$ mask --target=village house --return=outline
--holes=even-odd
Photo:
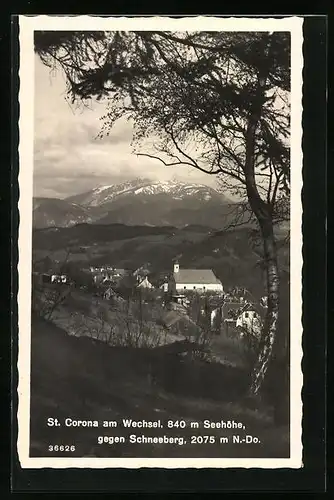
[[[111,280],[111,276],[110,276],[106,274],[97,274],[93,276],[93,281],[95,285],[100,285],[109,283]]]
[[[185,307],[186,307],[190,305],[190,302],[184,294],[176,293],[178,294],[173,294],[171,297],[171,305],[176,304],[174,303],[179,304]]]
[[[137,288],[139,287],[140,288],[153,289],[154,287],[150,282],[148,279],[147,275],[144,279],[140,279],[138,276],[137,287]]]
[[[242,304],[239,302],[233,302],[229,299],[228,301],[224,300],[224,303],[221,309],[221,321],[223,325],[226,334],[229,335],[236,327],[236,322],[240,314],[242,308]]]
[[[108,300],[110,301],[112,299],[117,302],[122,303],[120,302],[124,302],[124,299],[116,293],[116,292],[112,287],[108,287],[103,293],[102,296],[104,300]]]
[[[108,300],[109,300],[114,297],[116,297],[116,294],[114,290],[110,287],[108,287],[103,293],[103,299]]]
[[[116,268],[112,266],[106,265],[102,266],[91,266],[89,267],[89,271],[94,274],[95,273],[109,275],[115,277],[122,277],[129,273],[126,269]]]
[[[69,282],[67,275],[61,274],[63,275],[54,274],[52,275],[51,276],[51,283],[58,283],[65,284]]]
[[[223,295],[224,291],[223,286],[221,282],[215,275],[211,269],[180,269],[179,263],[177,261],[174,265],[174,271],[169,283],[169,288],[173,293],[177,292],[192,291],[203,293],[209,291],[222,293]]]
[[[236,321],[242,309],[243,305],[239,302],[234,302],[224,301],[223,307],[222,310],[222,316],[224,320],[228,319],[232,319]]]
[[[149,278],[150,282],[155,286],[153,287],[166,291],[165,288],[167,285],[167,292],[168,290],[168,286],[169,278],[171,274],[171,270],[158,271],[154,271],[153,269],[153,271],[149,273]]]
[[[246,304],[240,313],[237,319],[236,323],[236,327],[241,330],[241,337],[246,333],[251,334],[258,338],[260,338],[261,333],[262,329],[262,319],[255,306],[251,304]]]
[[[164,313],[160,321],[163,327],[175,335],[179,335],[183,337],[186,332],[188,338],[193,336],[197,337],[200,333],[200,329],[198,325],[189,317],[184,308],[178,307]]]
[[[97,285],[105,284],[110,283],[115,283],[123,278],[129,274],[128,270],[123,269],[119,269],[109,266],[108,271],[106,267],[95,268],[91,266],[90,270],[93,276],[93,282]]]

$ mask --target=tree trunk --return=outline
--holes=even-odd
[[[270,219],[266,221],[260,221],[261,232],[263,239],[264,257],[266,268],[266,275],[268,299],[268,306],[260,343],[258,358],[253,370],[252,379],[250,390],[250,394],[254,396],[258,394],[261,387],[268,368],[272,353],[278,325],[279,301],[279,276],[277,258],[277,251],[276,247],[272,221]]]
[[[247,129],[245,136],[246,142],[246,154],[244,172],[245,173],[247,196],[252,210],[257,219],[260,227],[263,243],[266,274],[268,301],[267,313],[261,335],[258,357],[253,370],[251,385],[249,390],[250,396],[256,396],[260,391],[271,357],[277,330],[278,322],[279,300],[279,277],[277,257],[277,252],[273,228],[272,211],[272,206],[260,197],[255,178],[255,158],[256,132],[262,112],[263,104],[265,100],[265,93],[266,75],[259,75],[257,94],[257,98],[253,104],[253,110],[249,117]]]

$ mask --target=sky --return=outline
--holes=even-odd
[[[34,196],[64,198],[71,195],[87,191],[99,186],[114,184],[142,177],[163,181],[175,179],[180,181],[201,183],[215,187],[215,179],[190,167],[165,167],[159,161],[134,155],[131,148],[132,130],[131,124],[125,121],[120,121],[116,123],[108,138],[102,140],[96,138],[101,128],[102,123],[99,118],[104,114],[105,107],[103,103],[93,102],[89,108],[83,109],[67,102],[65,80],[60,70],[53,72],[41,63],[39,58],[35,55],[35,88],[34,105],[35,109],[34,136]]]

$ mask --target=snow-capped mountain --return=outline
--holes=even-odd
[[[222,227],[230,208],[230,201],[214,189],[206,185],[174,181],[159,182],[146,179],[138,179],[114,185],[99,186],[87,192],[69,197],[64,200],[35,200],[34,217],[34,227],[48,227],[53,226],[66,227],[80,223],[117,224],[159,226],[172,226],[181,227],[191,224],[199,224],[211,227]]]
[[[223,198],[216,190],[205,185],[175,181],[155,182],[148,179],[138,179],[115,185],[100,186],[85,193],[69,197],[66,201],[79,204],[88,207],[94,207],[101,206],[114,201],[118,198],[131,195],[134,196],[146,196],[167,195],[175,200],[182,200],[189,197],[194,197],[199,201],[208,201],[214,198],[219,198],[222,202]]]
[[[113,201],[117,197],[121,195],[133,192],[133,190],[137,189],[143,186],[148,185],[150,181],[146,179],[136,179],[136,180],[124,182],[125,183],[110,185],[106,185],[94,188],[87,192],[72,196],[67,198],[66,201],[79,204],[85,206],[96,207],[100,206],[105,203]]]

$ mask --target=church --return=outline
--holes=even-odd
[[[224,293],[223,286],[220,280],[215,275],[211,269],[180,269],[179,262],[174,262],[174,270],[169,285],[169,289],[174,292],[196,291],[202,293],[209,291]]]

